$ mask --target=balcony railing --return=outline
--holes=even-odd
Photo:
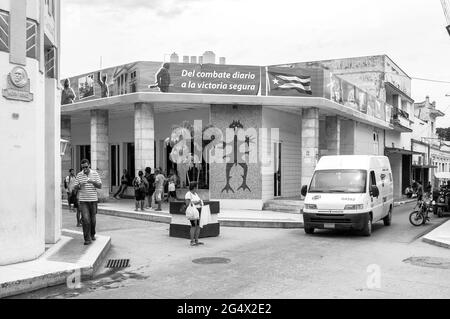
[[[398,119],[399,116],[404,118],[409,119],[409,114],[406,112],[398,108],[395,108],[394,106],[392,114],[393,116],[393,120]]]

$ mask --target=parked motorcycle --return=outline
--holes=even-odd
[[[432,199],[428,196],[424,195],[423,199],[417,202],[417,204],[414,208],[413,212],[409,215],[409,220],[412,225],[417,226],[423,225],[428,221],[431,219],[428,216],[429,213],[434,211],[433,210]]]

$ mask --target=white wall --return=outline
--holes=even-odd
[[[46,169],[55,169],[44,165],[44,124],[45,106],[44,80],[39,71],[38,61],[27,58],[26,69],[31,80],[31,91],[34,95],[34,101],[30,102],[12,101],[0,96],[0,147],[2,151],[0,158],[0,166],[3,171],[0,186],[0,265],[35,259],[44,252],[45,247],[44,232],[44,215],[45,187],[42,183]],[[0,81],[0,88],[7,88],[7,79],[6,74],[10,72],[13,66],[9,64],[9,53],[0,52],[0,68],[3,72]],[[5,8],[2,1],[0,7]]]
[[[267,108],[263,108],[263,113],[262,128],[279,128],[279,137],[282,145],[281,148],[282,157],[281,166],[282,170],[281,183],[281,193],[282,197],[290,197],[300,195],[301,183],[301,116],[294,114]],[[274,196],[274,178],[273,171],[263,169],[262,182],[262,200],[272,199]],[[263,148],[263,154],[270,154],[268,150],[268,143]],[[273,154],[271,154],[271,159],[273,158]]]
[[[375,128],[371,126],[357,122],[355,126],[355,142],[354,155],[384,155],[384,134],[383,130]],[[374,141],[374,137],[373,136],[374,132],[378,132],[378,141]]]

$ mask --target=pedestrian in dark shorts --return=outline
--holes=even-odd
[[[146,208],[152,208],[152,198],[155,191],[155,187],[154,182],[155,184],[155,177],[153,173],[152,175],[151,169],[150,167],[146,167],[145,170],[145,178],[147,179],[148,185],[148,190],[146,196],[147,194],[148,199],[148,203]]]
[[[192,246],[203,245],[203,243],[199,242],[200,228],[200,221],[201,211],[203,204],[203,202],[199,196],[196,191],[196,183],[192,182],[189,186],[189,191],[185,194],[186,206],[187,207],[192,204],[196,207],[199,212],[199,219],[195,220],[190,220],[191,225],[190,234],[190,241],[191,239],[190,245]]]
[[[81,215],[81,211],[79,205],[79,191],[75,190],[72,192],[74,208],[76,211],[76,217],[77,223],[76,227],[80,227],[82,226]]]
[[[148,183],[146,179],[143,175],[143,171],[139,171],[138,174],[133,181],[133,185],[135,190],[135,201],[136,199],[135,207],[135,211],[138,211],[139,207],[140,207],[143,212],[144,210],[144,206],[145,198],[148,187]]]

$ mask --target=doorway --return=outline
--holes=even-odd
[[[281,197],[281,168],[282,170],[281,163],[281,143],[274,143],[274,156],[273,160],[274,166],[274,197]]]

